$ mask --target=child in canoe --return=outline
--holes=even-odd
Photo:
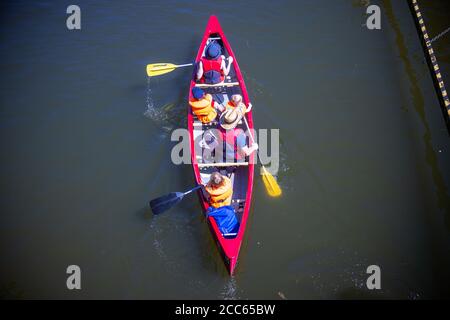
[[[196,80],[208,84],[216,84],[224,81],[225,77],[229,74],[230,69],[233,59],[231,56],[228,59],[228,65],[226,66],[225,60],[226,60],[224,55],[221,55],[221,48],[219,44],[215,42],[211,42],[207,47],[205,51],[205,57],[202,57],[198,63],[197,68],[196,76]]]
[[[236,128],[237,125],[245,115],[245,114],[251,110],[252,106],[250,103],[247,107],[242,101],[242,96],[238,94],[232,96],[231,100],[228,102],[226,111],[221,114],[219,121],[220,125],[223,130],[221,130],[221,140],[226,142],[226,157],[228,161],[235,159],[240,160],[248,156],[258,149],[257,143],[252,143],[250,147],[247,144],[247,136],[241,128]]]
[[[216,109],[220,111],[224,111],[224,107],[219,104],[215,104],[211,94],[207,94],[201,89],[195,86],[192,90],[192,95],[193,99],[188,100],[193,112],[202,123],[209,123],[217,118],[217,113]]]
[[[228,177],[223,175],[218,172],[213,172],[210,177],[209,181],[205,187],[206,195],[209,200],[211,207],[217,208],[230,205],[231,203],[233,191],[231,181]]]
[[[221,115],[219,121],[220,126],[216,129],[210,129],[206,131],[200,144],[200,146],[209,152],[202,155],[216,162],[234,162],[235,158],[238,161],[242,161],[258,149],[258,143],[253,143],[249,146],[247,142],[247,135],[242,128],[235,128],[244,116],[245,111],[251,110],[251,103],[247,108],[242,102],[242,97],[236,94],[228,104],[225,111]]]
[[[231,180],[226,176],[222,175],[218,172],[213,172],[210,177],[209,181],[205,187],[205,194],[209,201],[211,206],[207,209],[207,217],[212,216],[215,220],[220,231],[225,236],[236,236],[239,229],[239,222],[235,210],[231,205],[233,190]]]

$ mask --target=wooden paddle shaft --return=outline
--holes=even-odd
[[[246,118],[244,114],[243,119],[246,125],[247,129],[249,133],[250,138],[253,144],[254,142],[255,144],[255,141],[253,137],[252,133],[250,129]],[[257,150],[257,155],[258,159],[263,167],[262,162],[259,155],[259,150]]]
[[[253,137],[252,133],[250,129],[247,121],[245,115],[241,118],[243,118],[246,125],[248,132],[249,130],[249,135],[251,139],[252,143],[255,143],[255,141]]]

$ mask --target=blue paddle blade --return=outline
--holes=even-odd
[[[154,199],[150,201],[150,206],[154,214],[156,215],[160,214],[169,209],[174,205],[181,201],[183,199],[184,193],[178,192],[174,192],[164,196]]]

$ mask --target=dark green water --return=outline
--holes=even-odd
[[[450,141],[407,2],[399,1],[369,1],[381,7],[382,30],[366,29],[365,1],[325,1],[235,2],[188,1],[78,1],[82,14],[81,31],[66,30],[66,3],[14,1],[0,6],[0,144],[2,152],[0,158],[0,293],[3,298],[115,298],[162,299],[166,298],[213,299],[319,299],[374,298],[418,299],[450,297]],[[188,63],[194,58],[209,15],[216,13],[241,65],[254,108],[255,127],[280,129],[280,169],[278,178],[284,193],[281,199],[268,198],[259,179],[255,180],[253,206],[235,277],[229,277],[206,225],[196,198],[191,197],[169,213],[153,218],[147,206],[148,200],[168,192],[190,189],[194,178],[189,165],[175,166],[170,161],[171,131],[186,126],[186,98],[191,70],[183,69],[148,81],[144,65],[154,62]],[[82,267],[81,291],[66,290],[66,268],[73,263]],[[382,289],[376,292],[366,289],[366,268],[373,263],[381,267]]]

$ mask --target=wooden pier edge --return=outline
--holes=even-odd
[[[444,117],[447,125],[448,131],[450,135],[450,100],[447,93],[442,75],[429,37],[427,31],[417,0],[408,0],[418,32],[422,41],[422,45],[430,70],[439,100],[443,108]]]

